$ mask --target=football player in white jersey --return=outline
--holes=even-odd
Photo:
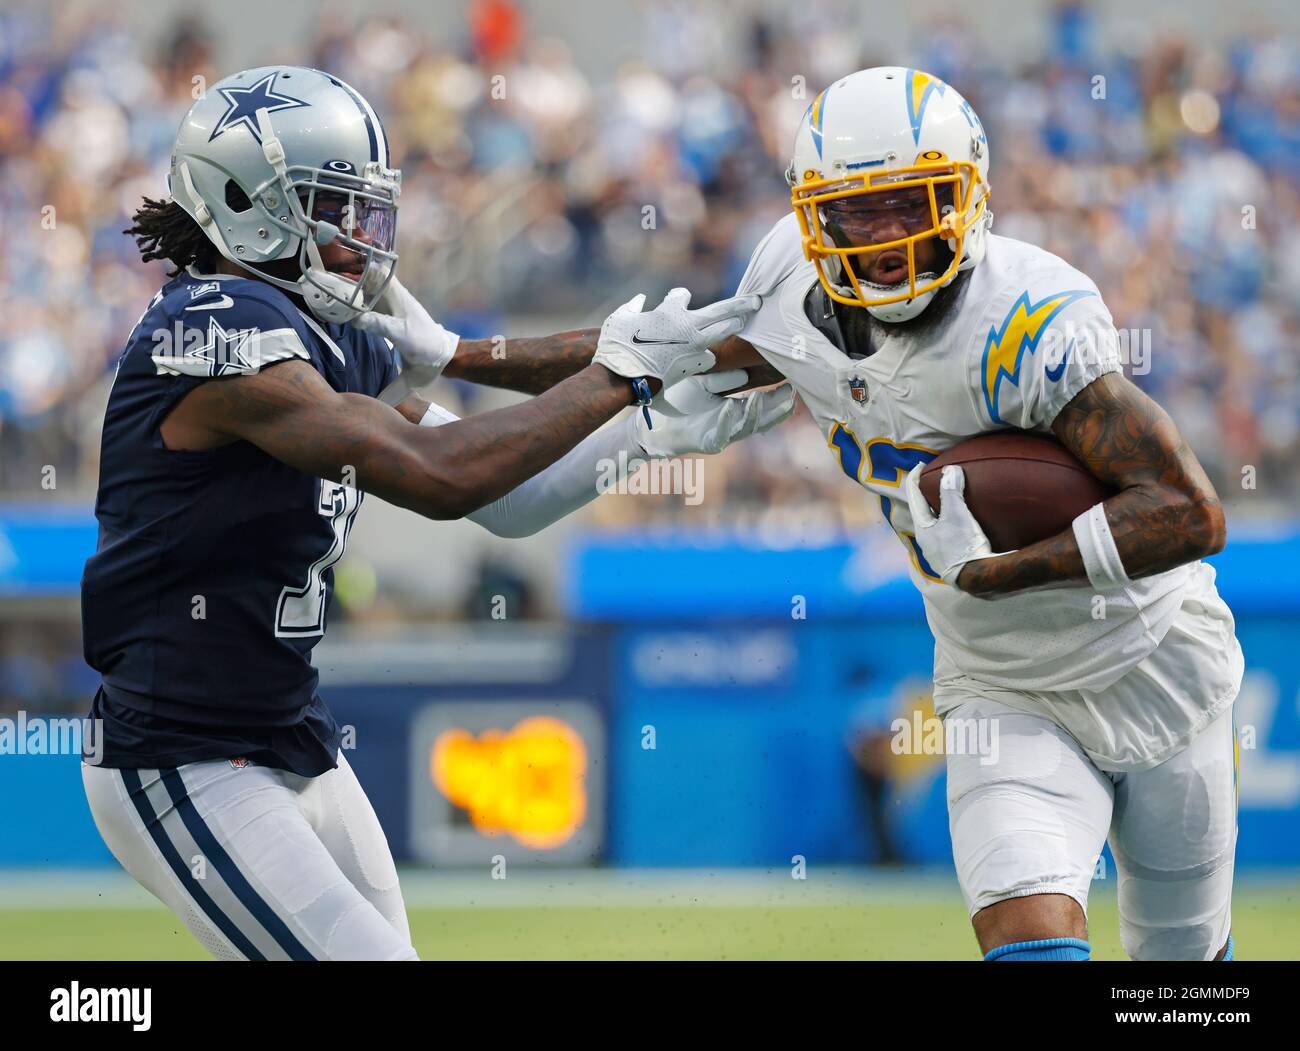
[[[821,92],[802,120],[788,173],[793,212],[777,223],[755,251],[738,292],[763,296],[763,306],[718,357],[736,367],[764,359],[794,383],[847,476],[870,492],[907,551],[935,641],[935,708],[944,721],[986,720],[999,739],[997,758],[949,753],[947,790],[956,869],[981,949],[990,960],[1088,959],[1086,897],[1106,837],[1116,860],[1123,946],[1135,959],[1231,959],[1230,899],[1236,829],[1234,701],[1244,668],[1231,614],[1216,592],[1214,569],[1199,560],[1224,546],[1224,516],[1212,483],[1166,413],[1124,377],[1113,323],[1095,283],[1065,261],[1037,247],[990,233],[989,144],[973,108],[949,85],[916,69],[881,67],[853,73]],[[920,467],[966,437],[1005,428],[1054,434],[1094,475],[1117,491],[1060,534],[1014,552],[995,552],[964,503],[961,467],[945,468],[937,516],[917,491]]]

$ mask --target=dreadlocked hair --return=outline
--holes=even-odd
[[[206,273],[215,265],[215,247],[195,221],[173,200],[157,200],[146,197],[133,216],[134,225],[122,231],[136,240],[143,261],[168,260],[175,266],[167,275],[174,278],[191,265]]]

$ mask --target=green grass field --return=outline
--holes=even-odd
[[[922,887],[910,902],[905,885],[891,885],[880,895],[859,892],[861,903],[793,904],[787,892],[779,903],[716,904],[727,888],[716,886],[695,905],[683,893],[623,893],[607,904],[455,904],[444,906],[413,904],[409,911],[415,945],[423,958],[456,960],[723,959],[977,959],[976,945],[959,900],[949,888]],[[207,959],[207,955],[177,920],[159,906],[20,908],[0,906],[0,959]],[[1234,900],[1234,935],[1240,959],[1300,959],[1300,888],[1292,883],[1241,887]],[[1122,960],[1114,895],[1096,891],[1090,912],[1094,960]]]

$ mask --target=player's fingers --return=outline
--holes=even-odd
[[[731,319],[738,319],[742,325],[761,307],[761,298],[756,295],[739,295],[715,302],[691,312],[692,318],[697,327],[702,329],[716,322]]]
[[[744,413],[735,430],[732,440],[739,440],[766,429],[776,421],[767,419],[772,415],[767,406],[771,394],[776,394],[781,392],[756,392],[741,399],[731,399],[732,401],[743,400],[744,406]]]
[[[705,384],[711,375],[724,375],[723,373],[691,376],[679,383],[665,388],[655,400],[654,408],[667,417],[676,418],[698,414],[714,409],[722,399],[708,390]]]
[[[742,440],[755,432],[760,418],[761,405],[757,393],[740,398],[728,399],[728,403],[724,408],[724,415],[730,428],[727,432],[731,441]]]
[[[914,526],[919,529],[932,525],[937,520],[920,489],[920,481],[923,465],[919,464],[907,475],[906,488],[906,494]]]
[[[398,304],[404,304],[414,299],[414,297],[399,280],[395,274],[384,289],[379,301],[381,308],[391,313],[396,313]]]
[[[352,323],[359,330],[380,336],[396,343],[402,326],[401,320],[393,316],[371,310],[358,316]]]
[[[712,394],[721,394],[741,388],[748,382],[748,373],[742,369],[732,369],[708,374],[700,377],[700,381],[705,390]]]
[[[733,442],[741,440],[752,432],[754,419],[750,405],[751,398],[722,399],[723,403],[717,408],[714,424],[709,430],[708,446],[706,451],[713,453],[720,452]]]
[[[963,468],[957,465],[947,465],[941,471],[939,490],[940,515],[959,515],[966,510],[964,496],[965,477]]]
[[[738,316],[732,316],[712,323],[699,329],[699,340],[709,346],[717,345],[730,337],[738,334],[745,326],[745,319]]]
[[[639,293],[627,302],[623,304],[610,314],[611,317],[618,314],[627,313],[641,313],[643,309],[646,298],[645,293]]]
[[[666,294],[660,307],[664,307],[676,309],[687,310],[691,297],[691,292],[687,289],[683,287],[675,287]]]
[[[761,392],[756,395],[759,400],[758,419],[756,432],[761,433],[777,425],[793,414],[796,403],[796,394],[794,388],[787,384],[773,390]]]

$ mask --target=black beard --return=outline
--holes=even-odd
[[[854,357],[865,357],[873,353],[881,338],[893,334],[920,335],[945,323],[958,307],[967,289],[971,270],[958,273],[949,284],[937,290],[929,305],[917,316],[901,322],[884,322],[872,316],[866,308],[833,302],[833,308],[846,344],[844,351]]]

